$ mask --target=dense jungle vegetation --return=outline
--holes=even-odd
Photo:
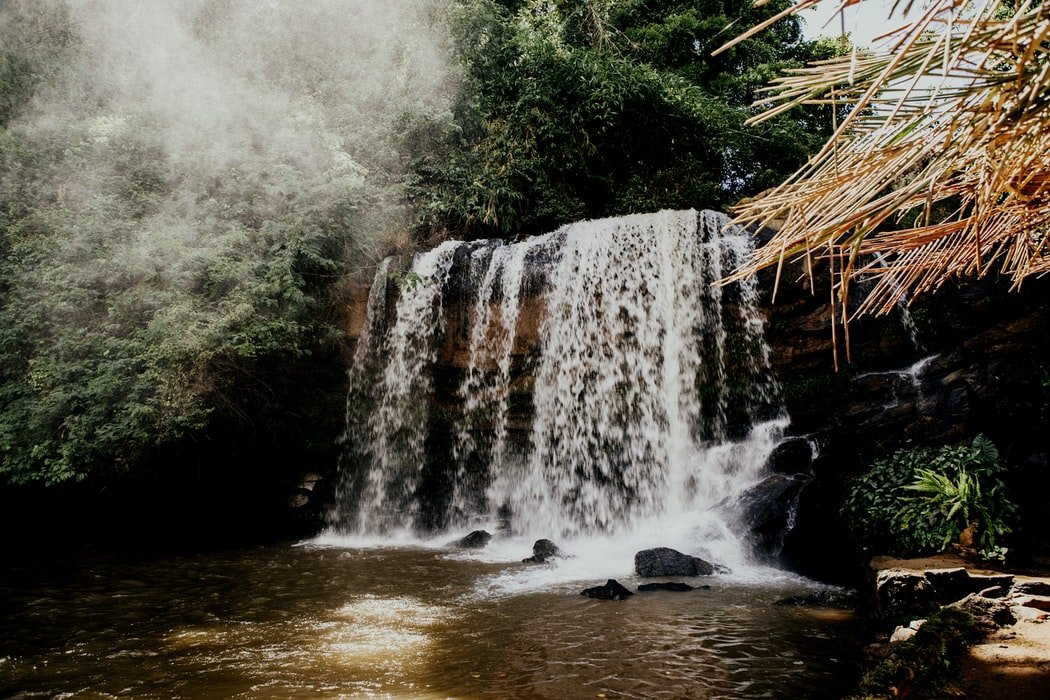
[[[344,395],[339,296],[342,280],[390,252],[444,237],[510,236],[543,231],[568,220],[669,207],[721,208],[781,181],[823,143],[830,130],[828,113],[801,107],[755,129],[743,127],[756,91],[783,67],[834,54],[837,43],[805,43],[793,18],[713,59],[709,53],[728,37],[726,25],[748,26],[781,10],[786,0],[753,9],[745,0],[608,0],[415,2],[358,16],[368,3],[289,9],[229,1],[158,12],[143,35],[114,37],[127,24],[122,13],[27,0],[0,5],[0,480],[44,487],[78,482],[99,491],[131,477],[156,485],[242,476],[266,481],[334,458]]]

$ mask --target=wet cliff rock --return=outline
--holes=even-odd
[[[809,574],[839,580],[855,560],[837,512],[851,476],[863,472],[872,461],[902,448],[941,445],[968,440],[982,432],[991,437],[1012,469],[1007,478],[1013,496],[1032,520],[1017,530],[1031,535],[1047,531],[1047,523],[1035,521],[1041,511],[1035,495],[1048,489],[1046,425],[1050,425],[1050,362],[1046,361],[1050,340],[1050,285],[1039,279],[1012,293],[1007,282],[992,276],[979,280],[953,281],[939,291],[887,316],[861,318],[850,323],[848,355],[841,327],[838,331],[839,371],[834,370],[831,320],[826,297],[828,278],[817,274],[815,296],[805,286],[781,284],[778,301],[768,307],[767,335],[794,435],[804,436],[815,449],[809,468],[815,479],[802,492],[793,530],[786,536],[781,556],[786,563]],[[806,463],[800,445],[780,462],[791,466],[774,469],[793,473]],[[771,285],[771,275],[765,274],[764,287]]]
[[[768,271],[759,275],[771,363],[780,385],[780,395],[791,420],[785,441],[770,456],[766,469],[799,498],[797,511],[776,507],[777,498],[757,499],[744,520],[762,521],[756,529],[759,549],[805,573],[831,580],[843,580],[856,560],[837,512],[850,477],[862,471],[875,459],[907,446],[936,446],[964,440],[982,432],[992,438],[1013,470],[1008,478],[1025,513],[1038,514],[1043,509],[1031,506],[1050,485],[1050,352],[1050,280],[1031,280],[1020,291],[1010,292],[1006,281],[990,276],[978,281],[957,281],[899,311],[884,316],[857,318],[850,323],[848,343],[841,325],[831,323],[828,276],[817,266],[811,288],[797,266],[787,265],[775,304],[771,298],[775,275]],[[469,285],[446,289],[443,309],[445,329],[433,371],[427,452],[449,454],[452,437],[446,422],[464,408],[458,392],[467,370],[475,305]],[[532,274],[522,280],[517,327],[509,367],[511,399],[505,422],[510,448],[526,443],[531,422],[532,392],[547,290],[544,275]],[[345,331],[352,342],[361,336],[365,323],[370,280],[349,289]],[[469,280],[471,260],[486,254],[485,242],[457,253],[449,280]],[[439,494],[448,487],[443,464],[435,464],[423,476],[423,487]],[[535,270],[554,259],[554,252],[541,247],[530,253]],[[1044,521],[1022,524],[1029,533],[1050,532]],[[395,274],[386,287],[390,301],[399,293]],[[794,527],[785,537],[779,526],[790,521]],[[486,430],[485,416],[478,417],[477,430]],[[441,526],[441,514],[434,514],[433,526]]]

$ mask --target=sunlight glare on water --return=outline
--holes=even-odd
[[[176,557],[155,555],[130,560],[90,552],[53,561],[3,562],[0,601],[12,614],[0,620],[0,687],[14,697],[54,696],[164,698],[232,697],[249,698],[387,697],[394,698],[592,698],[601,692],[611,698],[832,698],[841,696],[856,672],[860,651],[860,626],[852,616],[772,605],[778,598],[816,590],[816,584],[781,574],[701,577],[688,582],[711,587],[686,593],[639,593],[624,602],[592,600],[578,595],[581,588],[602,583],[611,574],[633,590],[641,580],[629,574],[630,543],[579,541],[565,547],[574,556],[549,567],[521,564],[532,544],[523,540],[493,540],[488,552],[466,552],[432,542],[424,546],[353,548],[308,543]]]

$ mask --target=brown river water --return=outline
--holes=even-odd
[[[0,697],[135,698],[388,698],[837,698],[848,692],[858,675],[863,624],[848,613],[772,605],[777,599],[814,590],[817,584],[775,572],[743,577],[710,577],[707,590],[637,594],[624,602],[591,600],[577,592],[604,579],[560,580],[547,569],[480,558],[433,546],[357,548],[306,543],[178,556],[127,557],[90,552],[42,561],[5,561],[0,569]],[[641,580],[625,574],[618,580],[634,589]]]

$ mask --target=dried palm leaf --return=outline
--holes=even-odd
[[[1027,2],[1008,13],[994,0],[971,4],[953,0],[932,0],[928,7],[887,35],[885,44],[875,51],[863,50],[787,72],[767,88],[751,121],[757,123],[800,104],[833,104],[852,108],[823,149],[782,185],[736,208],[734,223],[745,225],[781,224],[778,231],[731,280],[792,259],[831,258],[836,275],[834,294],[844,311],[850,280],[862,276],[876,279],[855,313],[885,313],[910,295],[936,289],[955,275],[982,275],[994,265],[1019,285],[1024,278],[1050,269],[1050,5]],[[815,0],[799,0],[788,12],[797,12],[812,6]],[[719,51],[766,27],[768,22],[742,35]],[[862,255],[872,255],[871,262],[858,264]]]

